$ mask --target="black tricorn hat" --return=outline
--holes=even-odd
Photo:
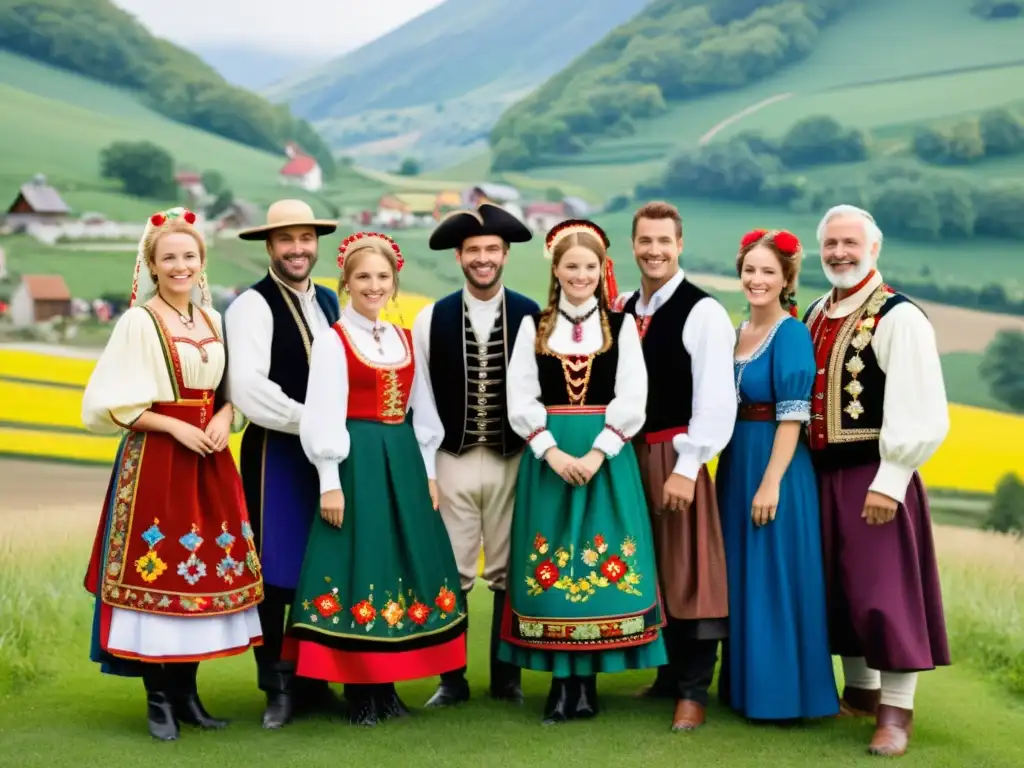
[[[474,236],[495,235],[500,237],[507,243],[519,243],[531,241],[533,234],[530,229],[511,213],[496,205],[482,202],[475,211],[467,210],[454,211],[446,216],[433,231],[429,240],[429,247],[433,250],[446,250],[460,248],[466,239]]]

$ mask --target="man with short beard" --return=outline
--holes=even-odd
[[[483,577],[494,595],[490,642],[490,694],[493,698],[521,703],[520,668],[497,659],[501,619],[504,608],[515,487],[524,441],[512,429],[507,419],[505,371],[522,318],[540,311],[536,302],[503,286],[501,278],[511,244],[531,241],[532,232],[514,216],[498,206],[483,203],[474,211],[455,211],[444,218],[432,234],[429,243],[432,250],[453,250],[466,279],[465,287],[424,308],[415,319],[413,329],[414,350],[418,365],[426,366],[440,420],[446,433],[437,455],[436,471],[440,508],[456,557],[465,596],[475,585],[482,541],[484,553]],[[425,706],[440,708],[469,700],[470,691],[465,668],[442,675],[440,685]]]
[[[341,314],[337,294],[313,283],[310,276],[317,259],[318,237],[336,231],[336,222],[316,219],[310,206],[299,200],[280,200],[269,207],[266,224],[239,232],[241,240],[264,241],[270,260],[268,275],[235,298],[225,313],[225,333],[230,353],[228,360],[228,383],[233,401],[250,422],[243,435],[240,460],[244,492],[263,569],[265,597],[258,610],[263,631],[263,646],[255,649],[259,686],[269,701],[262,720],[264,728],[279,728],[291,721],[294,710],[333,709],[337,702],[325,682],[295,678],[292,665],[281,659],[286,609],[292,603],[311,525],[318,506],[320,485],[316,468],[307,461],[299,439],[299,427],[307,385],[311,344],[316,335],[329,329]]]
[[[652,521],[661,589],[668,621],[664,632],[669,664],[660,668],[655,682],[644,695],[676,699],[671,729],[678,731],[694,730],[704,723],[709,690],[717,660],[719,643],[728,636],[728,598],[724,542],[713,483],[706,466],[730,441],[738,409],[733,374],[733,356],[736,334],[724,305],[688,280],[678,262],[683,249],[682,220],[674,205],[653,201],[640,208],[633,217],[632,243],[634,256],[642,275],[640,291],[621,296],[616,306],[634,317],[640,332],[649,381],[646,422],[634,441]]]
[[[909,299],[886,285],[876,266],[883,238],[871,214],[857,207],[842,204],[827,211],[818,228],[822,267],[833,289],[810,305],[804,319],[814,340],[817,367],[808,440],[819,477],[831,650],[842,658],[845,682],[841,705],[844,716],[875,716],[876,728],[868,750],[876,755],[902,755],[909,745],[917,672],[951,664],[927,496],[917,469],[934,454],[949,430],[949,417],[941,365],[933,328],[922,311]]]

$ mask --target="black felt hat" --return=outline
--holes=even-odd
[[[476,211],[464,210],[452,212],[442,220],[433,232],[429,240],[429,247],[433,250],[447,250],[460,248],[466,239],[474,236],[495,235],[500,237],[507,243],[519,243],[531,241],[533,234],[530,229],[511,213],[496,205],[488,203],[481,203]]]

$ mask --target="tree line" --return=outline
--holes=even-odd
[[[838,198],[877,211],[880,226],[891,234],[917,241],[987,237],[1024,240],[1024,185],[1016,181],[969,179],[929,168],[906,158],[880,158],[864,163],[871,155],[871,135],[863,130],[845,128],[828,116],[810,116],[794,124],[779,140],[754,132],[743,132],[729,140],[686,150],[671,158],[658,178],[637,187],[636,196],[700,197],[770,205],[783,205],[800,212],[818,210]],[[801,172],[821,164],[838,165],[826,176],[816,175],[813,179]]]
[[[802,59],[813,49],[821,29],[857,0],[654,0],[639,16],[616,29],[560,73],[504,113],[490,132],[493,171],[524,170],[582,151],[594,139],[604,136],[626,136],[635,132],[635,121],[665,113],[668,102],[690,99],[718,91],[736,88],[769,76],[786,65]]]
[[[318,161],[326,180],[334,177],[336,165],[329,147],[308,122],[294,117],[286,105],[275,105],[250,91],[231,85],[197,56],[153,35],[130,15],[107,0],[0,0],[0,48],[110,84],[138,91],[147,107],[169,118],[261,150],[283,155],[284,143],[292,139]]]
[[[916,130],[913,137],[913,151],[922,161],[937,165],[965,165],[979,162],[986,159],[1009,156],[1024,153],[1024,120],[1010,109],[997,108],[988,110],[980,115],[948,123],[923,126]]]

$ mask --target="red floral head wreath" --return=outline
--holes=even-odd
[[[358,241],[371,238],[375,238],[383,242],[385,246],[389,248],[394,252],[396,260],[396,271],[400,272],[404,265],[404,258],[400,248],[394,240],[385,234],[374,232],[360,232],[349,235],[339,244],[337,262],[339,269],[343,269],[346,255]]]
[[[740,243],[740,251],[748,251],[758,244],[771,242],[779,252],[786,256],[796,257],[798,263],[802,256],[802,247],[798,238],[792,233],[786,230],[775,230],[755,229],[745,234]],[[796,301],[796,288],[795,281],[788,292],[780,296],[780,300],[792,316],[798,317],[798,309]]]
[[[581,232],[587,232],[598,238],[604,245],[606,252],[604,271],[604,288],[606,296],[606,301],[609,307],[614,303],[618,295],[618,289],[614,269],[614,264],[608,252],[610,245],[610,241],[603,229],[591,221],[579,219],[569,219],[554,226],[547,234],[545,238],[545,258],[553,261],[553,250],[556,243],[567,236]]]

